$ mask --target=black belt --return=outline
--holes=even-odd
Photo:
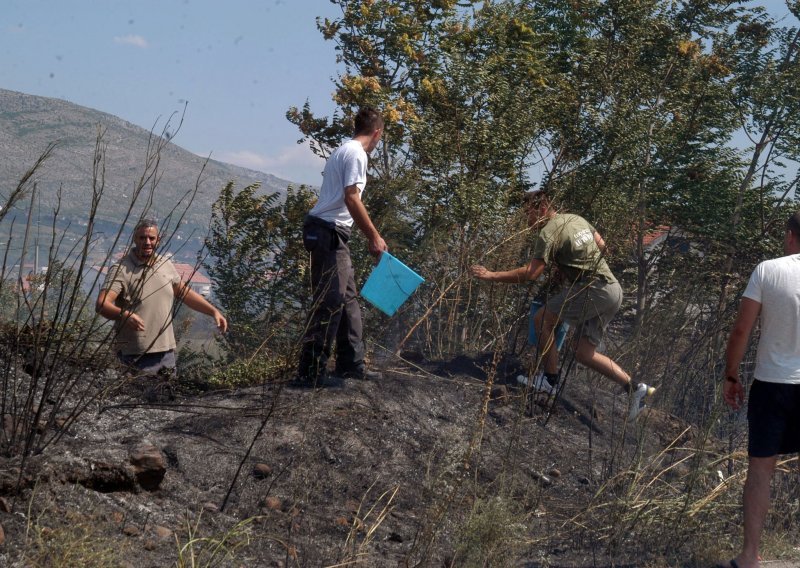
[[[304,225],[312,224],[323,227],[336,232],[343,240],[346,243],[349,239],[351,235],[351,228],[349,227],[339,225],[334,222],[330,221],[311,215],[307,214],[304,219]]]

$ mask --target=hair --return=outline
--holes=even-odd
[[[538,206],[542,201],[552,202],[552,197],[549,191],[543,189],[541,190],[537,190],[525,192],[523,196],[523,203],[526,205]]]
[[[153,227],[158,231],[159,227],[158,223],[155,219],[149,218],[143,218],[137,223],[134,229],[133,233],[134,237],[141,229]]]
[[[800,210],[791,215],[788,219],[786,225],[786,229],[792,232],[796,238],[800,239]]]
[[[380,113],[375,108],[368,106],[366,106],[359,109],[354,119],[354,136],[365,135],[370,135],[384,126],[384,122]]]

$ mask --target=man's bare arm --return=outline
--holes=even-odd
[[[224,333],[228,327],[227,321],[218,309],[209,302],[202,296],[193,290],[186,284],[182,283],[173,285],[173,289],[176,297],[185,305],[191,309],[200,313],[213,317],[218,329]]]
[[[493,272],[480,265],[475,265],[470,268],[472,275],[480,279],[494,282],[515,283],[520,283],[535,280],[539,278],[547,266],[542,259],[532,259],[529,265],[506,271]]]
[[[137,315],[130,311],[117,306],[115,302],[118,296],[117,292],[110,290],[101,290],[98,296],[95,307],[96,312],[102,316],[110,320],[121,320],[122,324],[138,331],[144,331],[145,328],[143,320]]]
[[[595,231],[594,234],[594,240],[601,252],[605,252],[606,244],[599,232]]]
[[[344,202],[355,223],[366,237],[369,244],[369,252],[376,257],[382,252],[388,250],[387,245],[375,227],[370,218],[365,206],[361,200],[359,190],[356,185],[352,185],[345,188]]]
[[[749,298],[742,298],[739,308],[739,312],[729,339],[726,351],[726,360],[725,377],[723,387],[723,396],[726,403],[734,409],[740,408],[744,401],[744,388],[739,378],[739,367],[745,353],[752,330],[761,310],[761,304]]]

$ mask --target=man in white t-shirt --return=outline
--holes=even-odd
[[[370,107],[363,107],[355,116],[353,138],[343,144],[333,152],[326,163],[318,202],[309,212],[304,222],[303,235],[304,246],[311,255],[311,272],[313,299],[301,347],[296,386],[307,387],[324,386],[327,362],[336,343],[336,375],[340,377],[365,379],[370,375],[365,368],[361,317],[348,241],[354,224],[363,232],[367,239],[370,253],[377,257],[388,247],[373,224],[361,199],[367,180],[368,154],[376,148],[382,136],[384,122],[378,111]]]
[[[800,452],[800,316],[800,211],[789,217],[784,238],[784,256],[760,263],[755,269],[745,290],[727,348],[723,394],[725,402],[733,409],[739,409],[744,402],[745,392],[739,377],[739,366],[746,350],[751,332],[760,314],[761,332],[757,348],[756,365],[748,402],[748,470],[744,490],[744,538],[742,552],[725,566],[733,568],[751,568],[759,566],[759,542],[769,506],[770,486],[778,455]]]

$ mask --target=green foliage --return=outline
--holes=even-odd
[[[258,184],[250,185],[237,192],[231,181],[222,190],[212,209],[211,230],[206,242],[208,256],[202,261],[214,285],[214,292],[229,320],[230,328],[225,340],[235,356],[247,356],[266,343],[266,339],[284,339],[298,332],[303,318],[295,317],[306,301],[303,285],[308,268],[301,237],[302,217],[308,210],[312,193],[303,186],[296,190],[289,188],[285,202],[280,203],[278,194],[257,195]]]
[[[264,384],[281,372],[285,367],[286,362],[275,356],[257,356],[251,359],[237,359],[207,377],[207,385],[214,389],[233,389]]]
[[[798,29],[778,27],[761,8],[717,0],[702,2],[535,2],[424,2],[417,0],[335,0],[343,17],[317,22],[324,37],[335,43],[344,71],[335,81],[337,110],[330,119],[315,117],[308,104],[287,114],[322,156],[349,134],[351,115],[360,104],[381,106],[387,125],[384,143],[373,159],[366,206],[392,249],[411,261],[434,285],[425,305],[440,303],[429,315],[462,332],[441,344],[474,346],[469,324],[481,319],[480,299],[462,279],[473,261],[523,263],[525,247],[512,234],[520,229],[514,217],[523,190],[537,185],[551,188],[566,207],[591,219],[612,246],[613,262],[633,295],[638,328],[654,299],[664,293],[662,275],[692,277],[702,271],[705,298],[724,306],[733,274],[748,272],[755,258],[774,252],[777,242],[765,238],[783,218],[798,181],[783,165],[798,158]],[[693,243],[696,255],[680,260],[677,250],[650,251],[648,236],[659,227],[668,227]],[[743,149],[737,137],[742,126],[755,144]],[[369,264],[355,246],[361,268]]]

